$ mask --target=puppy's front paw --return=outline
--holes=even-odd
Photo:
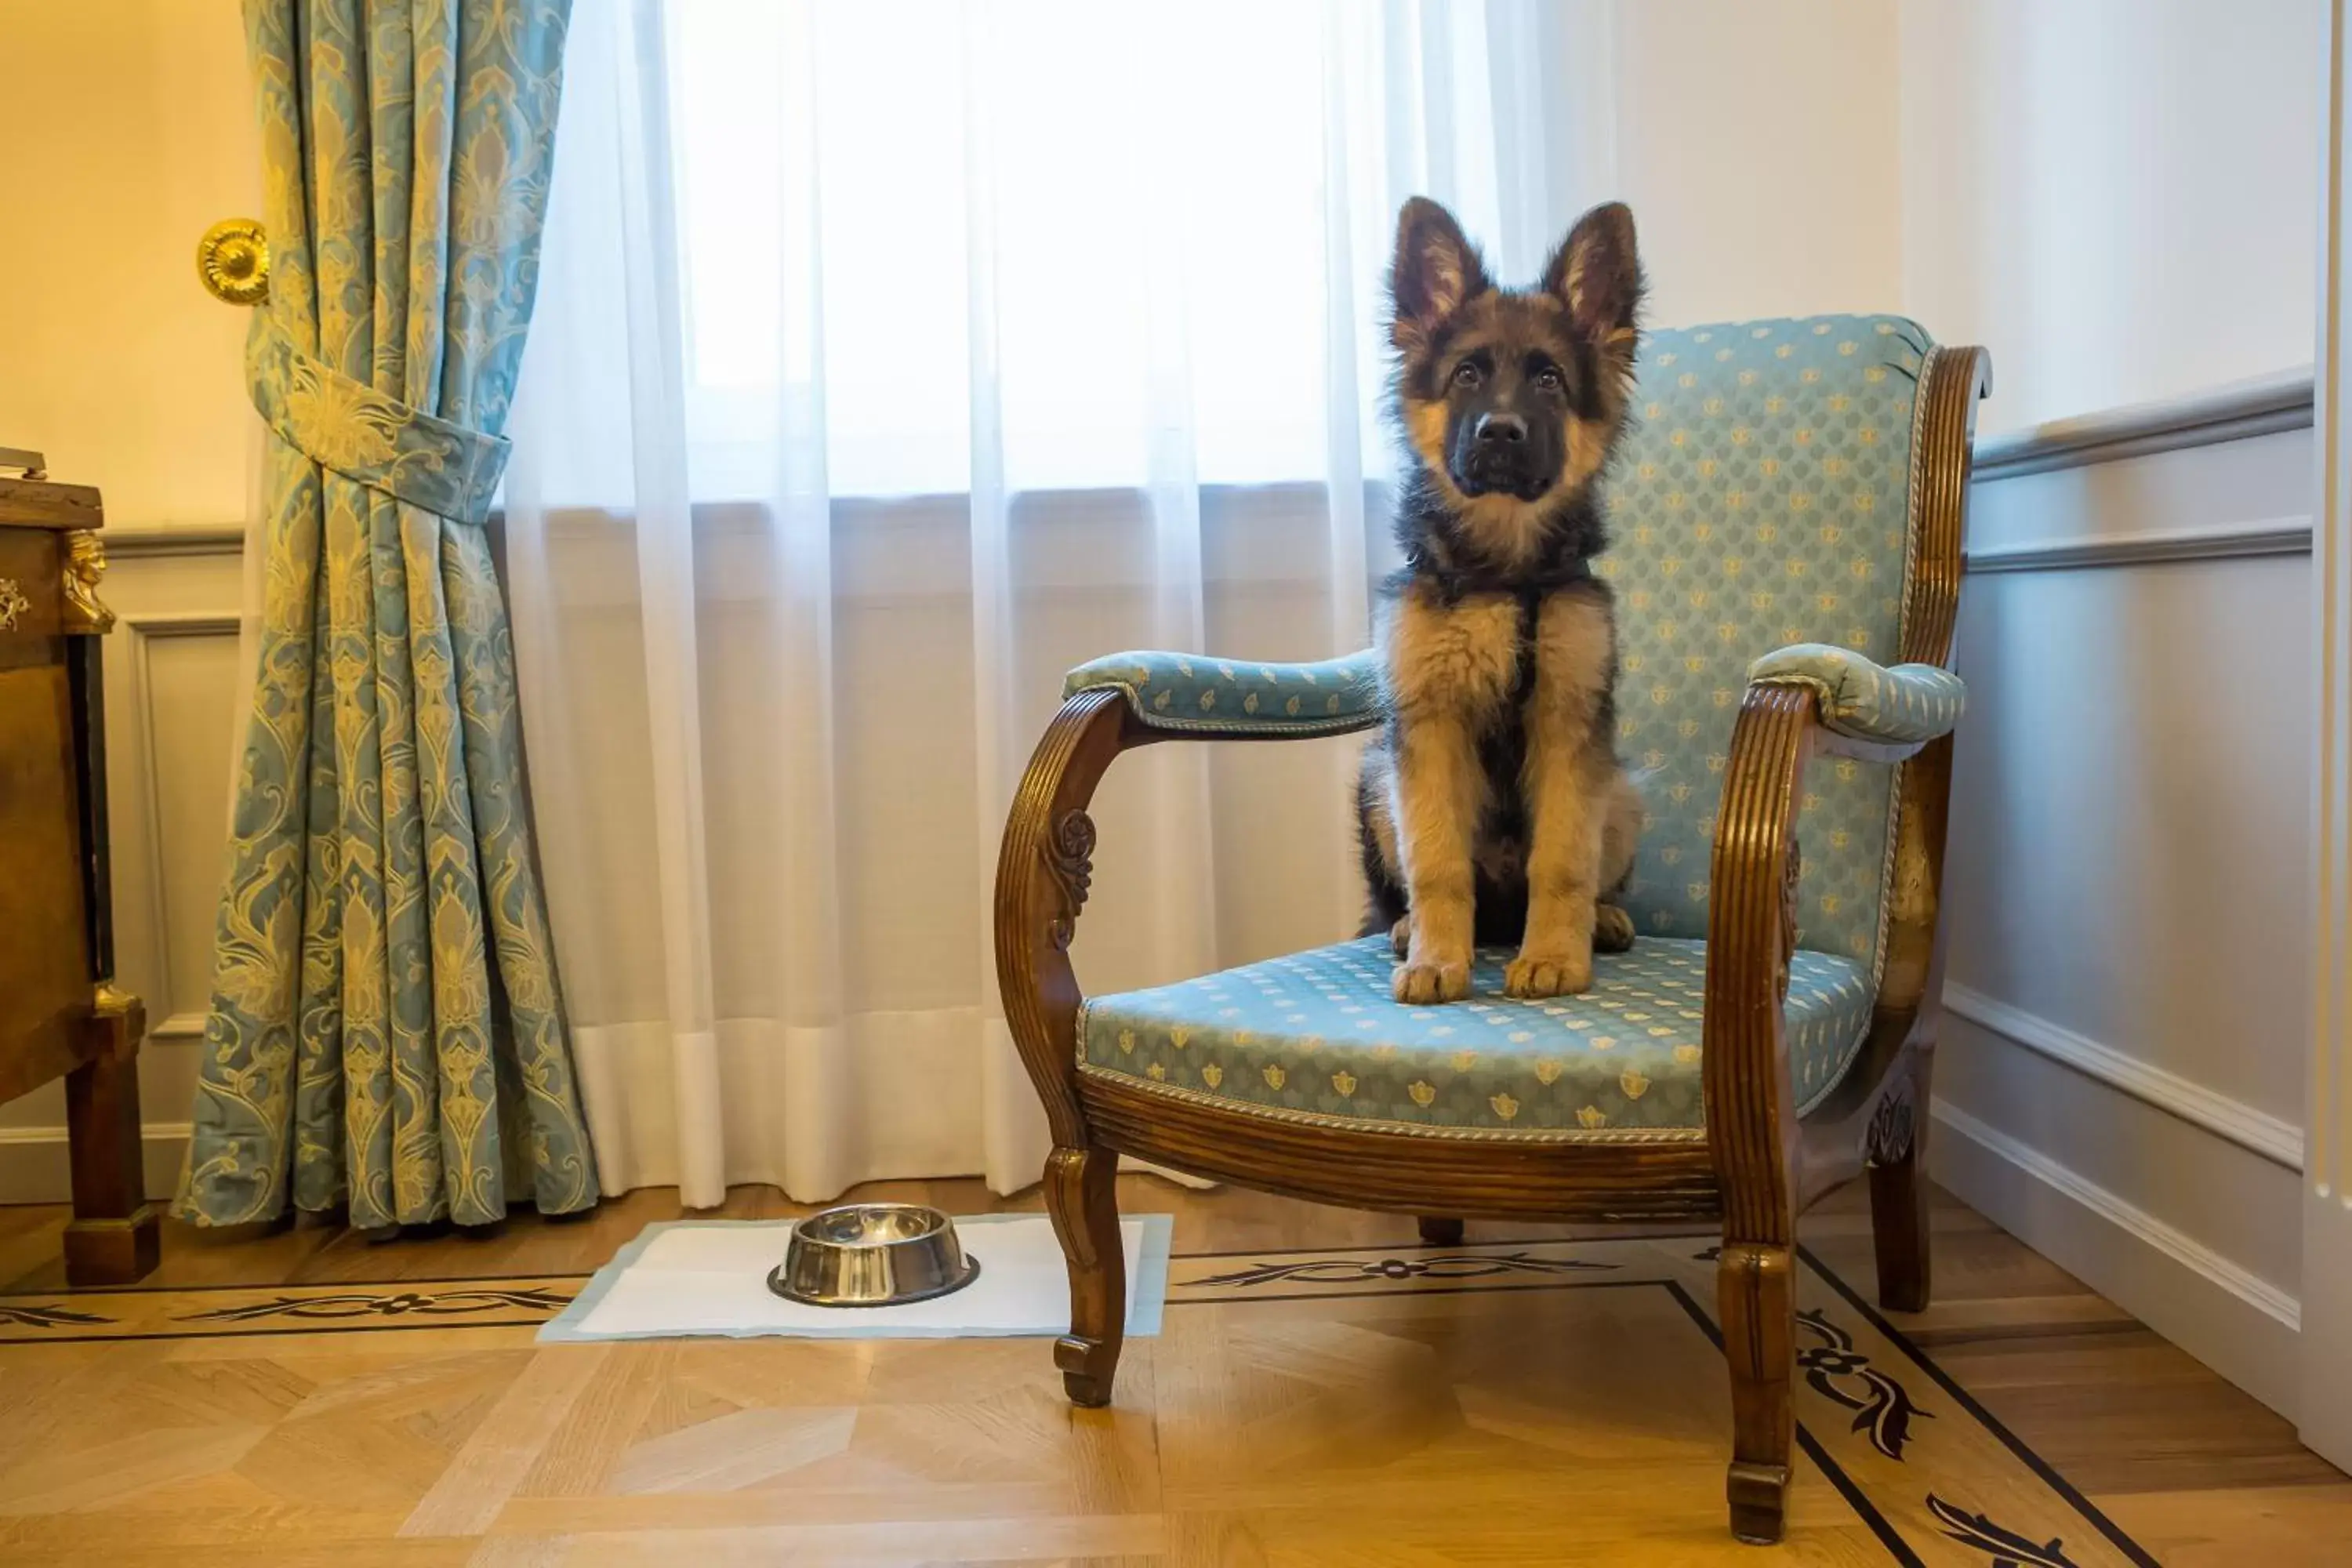
[[[1597,906],[1593,944],[1596,951],[1614,953],[1631,951],[1635,942],[1636,930],[1631,916],[1622,909],[1612,904]]]
[[[1399,918],[1392,927],[1391,937],[1393,954],[1398,960],[1403,960],[1409,953],[1411,931],[1411,919],[1408,915]]]
[[[1464,963],[1408,962],[1398,964],[1392,973],[1392,993],[1396,1002],[1417,1005],[1443,1003],[1463,999],[1469,994],[1469,966]]]
[[[1523,953],[1507,965],[1505,972],[1506,993],[1515,997],[1533,999],[1580,993],[1590,988],[1592,979],[1591,954]]]

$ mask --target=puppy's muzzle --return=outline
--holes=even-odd
[[[1505,491],[1528,500],[1536,500],[1549,487],[1552,478],[1538,453],[1526,420],[1517,414],[1496,411],[1478,416],[1454,475],[1458,488],[1469,496]]]

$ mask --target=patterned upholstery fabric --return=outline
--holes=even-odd
[[[1643,939],[1627,954],[1597,956],[1593,988],[1581,995],[1524,1002],[1503,994],[1504,949],[1480,951],[1468,1001],[1437,1006],[1402,1005],[1391,998],[1391,955],[1386,937],[1369,937],[1169,985],[1091,999],[1080,1020],[1080,1063],[1086,1070],[1142,1080],[1150,1088],[1277,1114],[1493,1136],[1581,1137],[1689,1131],[1704,1126],[1699,1071],[1706,944],[1696,940]],[[1785,1021],[1797,1094],[1805,1110],[1836,1084],[1862,1040],[1874,989],[1863,965],[1833,955],[1801,951],[1793,963]]]
[[[1339,658],[1312,663],[1262,663],[1171,652],[1135,651],[1097,658],[1068,672],[1065,698],[1087,689],[1115,687],[1124,691],[1136,715],[1150,727],[1202,734],[1328,734],[1365,728],[1378,718],[1380,673],[1377,654],[1369,649]]]
[[[1749,667],[1749,680],[1806,685],[1819,694],[1822,723],[1829,729],[1859,740],[1898,744],[1931,740],[1951,731],[1963,713],[1967,689],[1958,677],[1938,667],[1906,663],[1887,668],[1852,650],[1817,644],[1797,644],[1768,654]]]
[[[1699,937],[1705,933],[1712,835],[1729,738],[1752,659],[1786,643],[1834,644],[1885,662],[1896,657],[1908,538],[1916,392],[1932,344],[1923,330],[1903,319],[1833,316],[1655,331],[1643,345],[1634,428],[1609,484],[1610,548],[1597,566],[1618,590],[1621,649],[1619,752],[1640,774],[1649,814],[1627,907],[1643,934]],[[1800,819],[1800,944],[1876,967],[1895,770],[1850,759],[1828,759],[1807,772]]]

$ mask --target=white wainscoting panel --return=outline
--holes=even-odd
[[[2021,465],[1975,488],[1970,546],[1991,568],[1967,579],[1956,658],[1970,696],[1958,743],[1947,879],[1950,951],[1933,1169],[1958,1194],[2273,1407],[2293,1415],[2301,1276],[2298,1206],[2308,992],[2311,431],[2286,426],[2206,444],[2112,445]]]
[[[132,797],[114,807],[117,817],[134,805],[143,813],[147,855],[132,871],[152,905],[152,949],[141,956],[153,987],[147,996],[151,1041],[200,1038],[211,988],[211,942],[230,791],[224,742],[241,707],[236,688],[237,617],[197,612],[127,616],[131,724],[137,726]]]
[[[1957,661],[1971,689],[1957,750],[1949,867],[1950,979],[2296,1126],[2302,1114],[2308,862],[2308,559],[2278,557],[1971,577],[1965,589]]]

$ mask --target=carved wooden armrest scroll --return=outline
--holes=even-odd
[[[1097,842],[1097,830],[1086,810],[1073,807],[1057,815],[1048,837],[1039,844],[1042,860],[1059,897],[1059,911],[1048,919],[1048,938],[1057,951],[1066,952],[1075,935],[1075,928],[1090,889],[1091,856]]]
[[[1866,1161],[1873,1165],[1900,1164],[1910,1154],[1914,1139],[1915,1093],[1889,1091],[1882,1095],[1865,1134],[1864,1148]],[[1892,1089],[1899,1089],[1904,1086],[1898,1081]]]

